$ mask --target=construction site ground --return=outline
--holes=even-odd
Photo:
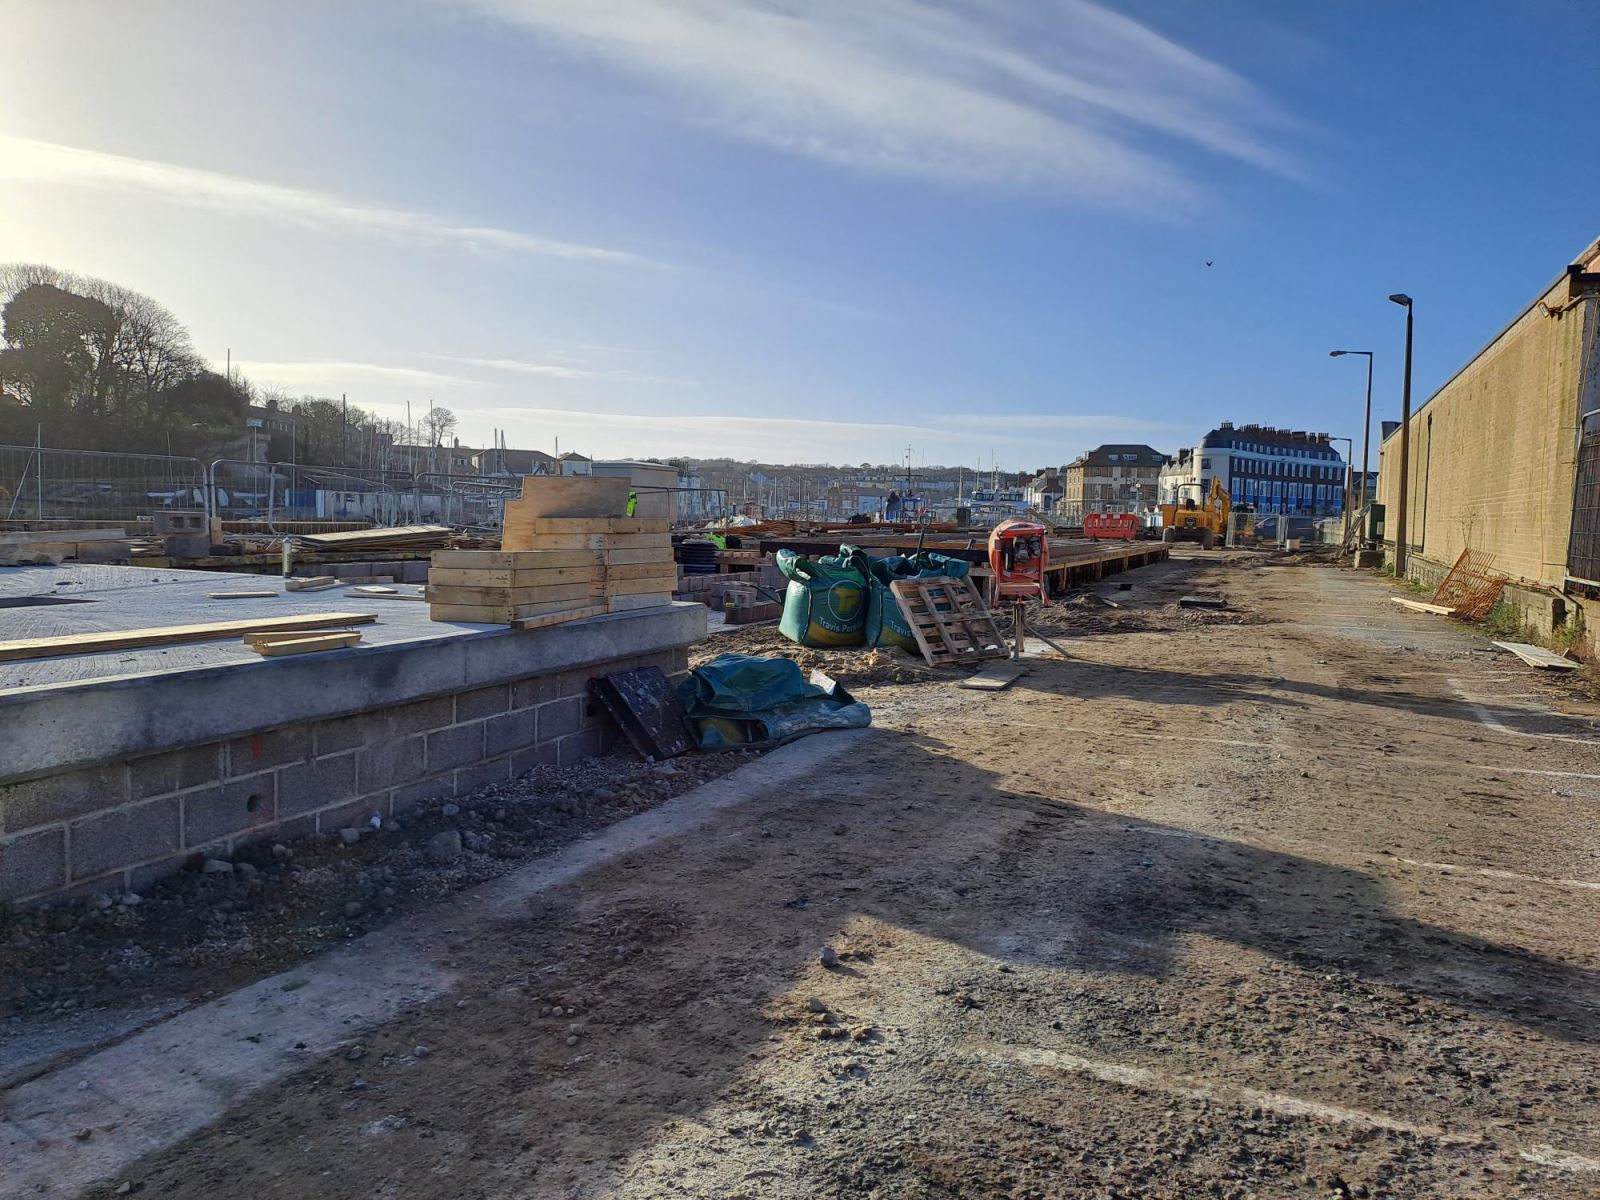
[[[410,1198],[792,1198],[1591,1197],[1600,1193],[1600,713],[1574,682],[1533,672],[1470,629],[1390,605],[1388,582],[1287,556],[1192,551],[1034,615],[1049,648],[1008,691],[969,691],[907,659],[820,652],[816,662],[874,707],[874,729],[812,736],[667,797],[625,789],[623,820],[584,825],[475,890],[411,886],[403,863],[385,928],[348,928],[344,967],[271,959],[242,1007],[224,994],[250,976],[225,963],[183,969],[181,998],[156,969],[129,989],[173,1004],[175,1016],[13,1086],[0,1110],[0,1194]],[[513,794],[415,818],[418,830],[521,820]],[[27,996],[43,999],[56,966],[36,951],[53,926],[25,923]],[[762,627],[726,631],[704,649],[787,650]],[[228,897],[229,911],[269,911],[271,887]],[[1223,593],[1226,611],[1178,609],[1179,595]]]

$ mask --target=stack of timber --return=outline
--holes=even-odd
[[[678,581],[665,521],[618,518],[549,518],[536,521],[539,549],[437,551],[433,557],[427,594],[432,620],[516,625],[537,618],[558,618],[541,624],[669,603]]]
[[[430,525],[386,527],[326,533],[297,534],[294,539],[301,548],[316,551],[416,551],[442,548],[450,544],[451,530],[448,526]]]
[[[612,612],[669,603],[678,580],[667,520],[625,517],[631,486],[626,479],[529,476],[524,479],[522,497],[505,502],[501,550],[436,550],[430,567],[428,595],[432,619],[535,627]]]

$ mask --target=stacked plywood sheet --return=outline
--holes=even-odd
[[[667,603],[676,586],[676,570],[666,520],[603,518],[534,518],[522,523],[519,542],[533,542],[531,548],[494,551],[439,551],[434,554],[429,580],[430,613],[434,620],[513,624],[537,618],[569,619]]]

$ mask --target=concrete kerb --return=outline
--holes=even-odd
[[[161,1022],[11,1089],[0,1115],[0,1176],[8,1193],[66,1200],[101,1180],[112,1180],[133,1161],[179,1142],[220,1117],[228,1108],[411,1008],[438,998],[455,986],[455,976],[434,958],[452,940],[442,934],[515,918],[530,899],[622,856],[700,827],[720,812],[763,798],[875,733],[867,729],[820,733],[798,741],[511,874],[369,936],[348,948],[327,954]],[[87,1127],[95,1132],[87,1142],[73,1136]]]
[[[283,658],[22,688],[0,693],[0,780],[10,782],[102,762],[112,762],[321,719],[336,717],[553,672],[692,645],[705,636],[706,611],[703,605],[679,603],[519,633],[501,629],[344,650],[305,658]]]

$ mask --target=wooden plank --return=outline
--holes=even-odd
[[[626,512],[628,496],[632,486],[628,479],[600,478],[586,476],[524,476],[520,499],[508,502],[506,508],[508,512],[514,508],[529,518],[619,516]]]
[[[287,656],[346,648],[354,645],[361,640],[362,634],[358,631],[313,635],[296,639],[275,640],[253,644],[251,648],[258,654],[264,657]]]
[[[296,542],[309,548],[328,550],[353,549],[382,549],[388,547],[417,547],[444,546],[451,534],[450,527],[435,525],[417,525],[383,528],[379,527],[339,532],[295,535]]]
[[[216,600],[251,599],[275,598],[280,594],[276,591],[264,590],[255,590],[251,591],[219,592],[207,593],[209,599]]]
[[[602,561],[595,552],[587,550],[438,550],[431,555],[431,567],[436,568],[476,570],[528,570],[588,567]]]
[[[56,529],[36,531],[12,530],[0,531],[0,544],[14,544],[20,546],[36,544],[60,544],[65,545],[101,541],[123,541],[129,536],[121,529]]]
[[[607,609],[611,612],[633,611],[673,603],[671,592],[640,594],[608,597],[607,602]]]
[[[674,553],[669,541],[664,541],[660,546],[629,546],[605,549],[603,559],[608,567],[613,566],[639,564],[648,564],[674,561]]]
[[[1390,596],[1391,602],[1414,611],[1439,615],[1452,615],[1456,610],[1451,607],[1427,603],[1397,596]]]
[[[917,592],[904,586],[900,580],[891,585],[891,590],[926,661],[932,666],[941,665],[942,659],[941,651],[928,636],[933,623],[923,619],[923,599]]]
[[[608,577],[603,585],[603,593],[608,596],[620,596],[663,591],[670,592],[676,588],[676,575],[675,573],[664,576],[658,575],[652,578],[626,579],[614,580]]]
[[[1018,663],[1007,660],[996,660],[988,663],[976,674],[960,682],[957,686],[966,689],[989,691],[1003,690],[1027,673],[1027,668]]]
[[[585,606],[556,613],[520,618],[511,623],[514,629],[525,630],[540,628],[605,614],[606,610],[603,606]]]
[[[430,618],[435,621],[462,621],[493,624],[511,624],[523,618],[571,611],[581,608],[603,608],[598,600],[582,599],[535,603],[507,604],[449,604],[430,602]]]
[[[374,614],[348,613],[321,614],[265,618],[87,633],[0,642],[0,663],[66,655],[223,639],[253,631],[324,629],[333,626],[373,623],[378,619]]]
[[[420,602],[427,599],[420,590],[406,591],[382,587],[351,587],[349,595],[370,599],[390,601],[407,601]]]
[[[245,645],[253,646],[278,641],[303,639],[320,631],[292,630],[279,630],[275,631],[256,631],[246,632],[242,638]],[[347,633],[353,631],[347,630],[335,630],[334,633]]]
[[[576,533],[530,535],[522,548],[526,550],[545,551],[579,551],[583,550],[602,551],[665,549],[670,553],[670,538],[667,534],[645,533]],[[508,542],[513,540],[509,526],[504,540]]]
[[[606,581],[628,579],[655,578],[666,578],[676,583],[678,572],[676,565],[670,559],[634,564],[620,564],[607,562],[604,567],[603,575]],[[712,578],[709,576],[698,576],[698,578]]]
[[[537,536],[550,535],[581,535],[600,534],[621,536],[630,535],[670,536],[670,521],[663,519],[653,519],[606,517],[582,518],[530,518],[518,513],[516,526],[523,531]]]
[[[1491,645],[1512,653],[1528,665],[1540,669],[1580,670],[1582,664],[1563,657],[1543,647],[1524,643],[1493,641]]]
[[[442,586],[429,585],[427,596],[430,602],[441,604],[472,604],[511,605],[580,600],[604,595],[600,585],[579,582],[574,584],[543,585],[517,588]]]
[[[334,576],[315,576],[306,578],[287,578],[284,582],[285,590],[292,592],[316,590],[338,586],[341,580]]]
[[[429,572],[428,581],[430,586],[507,587],[524,587],[585,582],[601,572],[595,564],[580,566],[546,569],[469,569],[432,567]]]
[[[376,574],[363,576],[347,576],[341,577],[337,580],[341,585],[350,586],[388,585],[396,582],[395,576],[388,574]]]

